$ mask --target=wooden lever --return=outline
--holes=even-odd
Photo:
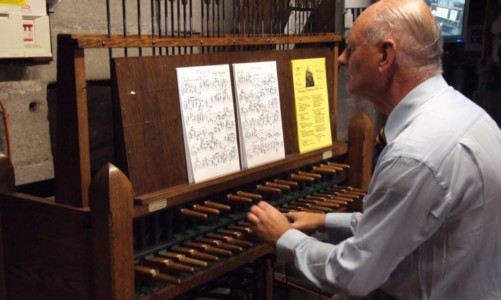
[[[186,245],[211,254],[223,255],[227,256],[231,256],[232,254],[232,252],[228,250],[216,248],[210,245],[202,243],[196,242],[188,242]]]
[[[274,188],[277,188],[281,190],[281,191],[288,192],[291,190],[291,186],[282,184],[270,182],[266,182],[265,185],[266,186]]]
[[[208,207],[214,208],[220,210],[227,211],[231,211],[231,207],[227,205],[214,202],[210,201],[204,201],[204,204]]]
[[[135,264],[134,269],[135,278],[141,280],[149,281],[150,282],[155,281],[159,281],[167,283],[171,283],[178,284],[182,281],[178,278],[170,275],[162,274],[159,270],[140,265],[136,265]]]
[[[228,200],[234,202],[238,202],[252,204],[253,202],[254,201],[250,198],[239,196],[231,194],[228,194],[227,197]]]
[[[184,208],[180,210],[181,214],[187,217],[194,218],[202,220],[206,220],[208,219],[208,215],[204,213],[199,212]]]
[[[145,264],[155,268],[157,268],[163,271],[170,272],[168,271],[179,272],[183,272],[194,273],[195,271],[193,267],[192,267],[177,263],[169,259],[167,259],[159,257],[152,257],[145,260]]]
[[[312,177],[316,179],[321,179],[322,177],[322,175],[315,173],[300,171],[299,170],[298,175],[310,177]]]
[[[253,243],[233,237],[221,234],[215,233],[214,234],[210,234],[209,237],[213,238],[220,239],[230,244],[233,244],[244,247],[252,247],[253,245]]]
[[[198,204],[194,204],[193,207],[194,210],[202,213],[215,215],[219,215],[220,213],[221,212],[217,209],[205,206],[200,205]]]
[[[235,251],[239,252],[243,251],[243,248],[239,246],[234,245],[223,242],[220,240],[208,238],[201,238],[196,241],[198,241],[203,242],[211,245],[215,247],[217,247],[231,251]]]
[[[250,198],[256,201],[262,200],[263,199],[262,195],[258,194],[251,193],[242,191],[238,191],[235,193],[239,196]]]
[[[173,260],[179,263],[185,264],[197,267],[207,267],[208,263],[204,261],[192,258],[187,257],[183,254],[170,252],[162,252],[164,253],[159,253],[160,256],[168,258]]]
[[[171,250],[173,250],[173,251],[185,254],[186,255],[200,260],[211,261],[215,262],[219,261],[219,257],[209,254],[201,252],[195,249],[183,247],[177,247]]]

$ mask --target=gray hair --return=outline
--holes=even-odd
[[[430,10],[422,0],[384,0],[379,2],[375,10],[372,21],[367,26],[365,36],[367,43],[373,45],[377,45],[383,40],[389,38],[394,40],[399,48],[397,52],[397,63],[408,67],[417,69],[420,74],[431,76],[442,73],[442,64],[443,42],[441,32],[435,19]]]

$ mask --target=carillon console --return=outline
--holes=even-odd
[[[0,274],[0,299],[180,299],[212,298],[251,299],[273,299],[274,248],[256,239],[246,219],[248,208],[259,201],[267,201],[284,213],[293,210],[323,213],[362,210],[361,202],[370,179],[372,163],[373,127],[366,114],[357,113],[349,125],[349,141],[339,141],[336,136],[338,110],[337,106],[339,35],[322,31],[312,20],[327,2],[302,2],[293,7],[287,2],[278,4],[250,1],[246,4],[235,0],[233,34],[223,34],[207,25],[198,33],[186,30],[180,35],[169,34],[167,30],[149,35],[59,35],[57,48],[58,80],[55,163],[55,196],[48,199],[16,192],[13,167],[6,156],[0,155]],[[276,61],[285,154],[283,158],[199,182],[190,182],[187,171],[176,72],[177,67],[212,65]],[[297,122],[291,61],[306,58],[324,58],[327,81],[328,103],[332,144],[307,152],[299,152]],[[115,139],[113,163],[106,164],[98,170],[91,170],[91,160],[85,53],[86,49],[109,51],[113,110],[113,134]],[[303,30],[292,31],[286,26],[290,10],[310,13],[302,15]],[[222,2],[205,1],[200,8],[206,12],[204,22],[216,17]],[[176,15],[151,5],[170,20],[165,21],[169,26]],[[183,1],[178,9],[191,7],[192,1]],[[117,50],[124,51],[122,57],[113,57]],[[131,57],[133,51],[140,53]]]

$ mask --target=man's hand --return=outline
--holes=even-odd
[[[260,201],[257,205],[253,205],[247,215],[248,222],[250,222],[255,233],[259,238],[268,243],[275,244],[279,237],[286,231],[292,227],[287,217],[271,205],[264,201]]]
[[[307,212],[290,212],[286,214],[288,219],[292,222],[292,227],[301,231],[307,234],[312,234],[318,231],[325,231],[325,222],[326,214],[321,213]]]

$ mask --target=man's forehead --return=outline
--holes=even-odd
[[[354,26],[349,32],[346,40],[347,44],[353,44],[357,42],[360,38],[360,34],[358,28],[357,28]]]

